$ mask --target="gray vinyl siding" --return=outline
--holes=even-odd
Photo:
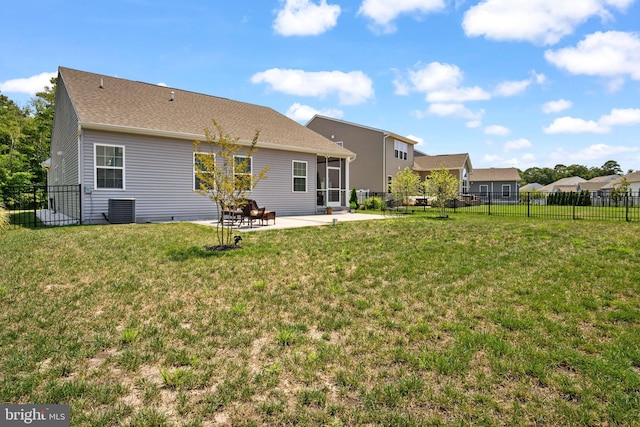
[[[78,139],[78,119],[63,80],[58,78],[56,93],[56,108],[53,123],[50,154],[51,158],[51,167],[48,175],[49,179],[48,186],[61,185],[79,185],[79,164],[77,143]],[[79,203],[70,200],[71,194],[65,194],[65,203],[52,202],[60,212],[75,218],[79,217],[77,210]],[[58,182],[54,182],[56,170],[58,174]],[[52,198],[57,198],[55,190],[52,194]]]
[[[84,223],[104,223],[103,213],[108,216],[108,199],[113,198],[135,198],[136,222],[207,219],[216,220],[216,208],[208,198],[193,191],[193,146],[191,141],[88,130],[84,130],[82,137],[83,156],[85,165],[83,179],[86,184],[94,186],[94,144],[124,146],[124,168],[125,189],[94,189],[92,194],[83,195]],[[255,199],[259,205],[276,211],[278,215],[315,214],[315,194],[316,156],[311,154],[299,154],[285,151],[261,149],[253,157],[253,169],[255,173],[267,166],[271,166],[266,179],[260,182],[248,197]],[[292,159],[308,162],[308,180],[306,193],[292,193]]]
[[[470,193],[480,193],[480,185],[488,185],[488,191],[493,194],[493,193],[497,194],[502,192],[502,185],[509,185],[511,194],[518,194],[518,187],[516,182],[510,181],[488,181],[484,182],[480,181],[475,181],[470,183]]]

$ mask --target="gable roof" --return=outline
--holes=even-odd
[[[519,188],[519,190],[524,192],[538,190],[542,188],[542,185],[538,183],[529,183]]]
[[[412,145],[418,144],[419,142],[392,132],[376,128],[363,125],[334,118],[317,114],[315,114],[307,123],[305,126],[307,126],[315,120],[320,120],[333,121],[339,123],[374,131]]]
[[[270,108],[242,102],[147,83],[139,82],[60,67],[59,77],[66,88],[82,128],[170,137],[189,140],[204,139],[204,128],[214,131],[213,118],[220,124],[224,133],[240,138],[239,143],[251,143],[256,131],[260,132],[258,147],[295,151],[342,157],[355,157],[355,154]]]
[[[517,168],[480,168],[478,169],[474,169],[471,173],[469,179],[472,182],[480,182],[503,181],[513,181],[520,182],[520,175]]]
[[[547,185],[539,189],[542,192],[552,192],[556,190],[563,191],[576,191],[574,190],[570,190],[562,189],[559,187],[568,186],[572,186],[576,187],[579,183],[586,182],[586,180],[580,177],[569,177],[563,178]]]
[[[587,182],[595,182],[604,183],[614,181],[620,178],[620,175],[614,174],[615,175],[600,176],[592,178]]]
[[[441,167],[445,167],[447,169],[462,169],[468,161],[471,169],[471,164],[468,153],[460,153],[462,154],[429,155],[414,157],[414,164],[413,169],[416,171],[430,171],[438,169]]]
[[[606,182],[602,182],[594,181],[589,180],[589,181],[578,184],[579,190],[596,191],[602,189],[606,184]]]
[[[618,178],[612,181],[607,182],[602,188],[605,189],[614,189],[623,182],[623,179],[626,179],[628,183],[636,183],[640,182],[640,171],[636,171],[638,172],[633,172],[626,175]]]

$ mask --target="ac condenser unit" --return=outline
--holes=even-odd
[[[119,198],[117,199],[108,199],[108,221],[112,224],[122,224],[135,223],[135,198]]]

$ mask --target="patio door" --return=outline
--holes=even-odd
[[[327,169],[328,183],[327,188],[328,192],[327,197],[327,206],[337,207],[341,206],[341,185],[342,179],[341,172],[341,168],[339,167],[328,166]]]

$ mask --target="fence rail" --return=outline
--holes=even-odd
[[[499,192],[493,193],[475,193],[461,194],[455,199],[447,201],[444,209],[446,213],[457,213],[478,214],[502,216],[518,216],[559,219],[573,219],[610,220],[631,222],[640,221],[640,195],[636,196],[629,194],[601,194],[584,192],[578,193],[573,192],[548,194],[542,194],[538,192],[522,192],[518,194],[510,194]],[[420,211],[426,211],[433,208],[433,202],[435,198],[428,194],[423,194],[412,196],[400,196],[389,193],[371,193],[360,195],[360,203],[370,207],[376,204],[366,201],[374,197],[380,200],[376,207],[385,211],[415,212]]]
[[[80,212],[81,194],[79,185],[48,186],[44,185],[36,185],[27,187],[6,187],[0,188],[0,200],[9,214],[9,223],[11,228],[26,227],[31,228],[77,224],[81,224],[81,216]]]

